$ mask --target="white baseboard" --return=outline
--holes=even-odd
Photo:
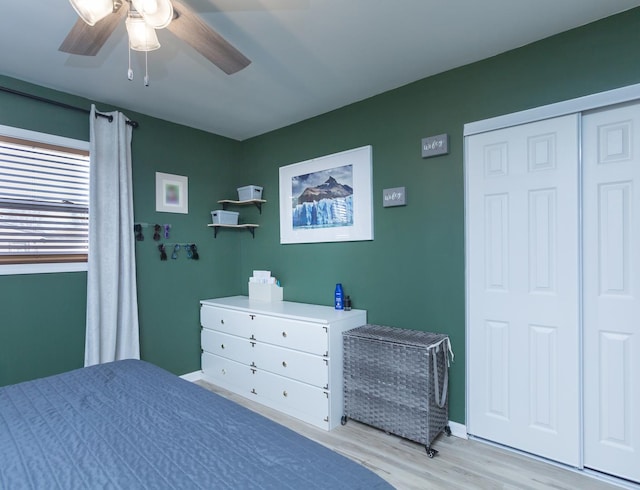
[[[465,439],[468,439],[468,433],[467,435],[466,425],[465,425],[451,421],[449,421],[449,426],[451,430],[451,433],[453,436]]]
[[[193,372],[184,374],[180,376],[181,378],[191,382],[194,382],[203,379],[203,374],[202,370],[198,370]]]

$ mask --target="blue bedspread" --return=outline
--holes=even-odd
[[[369,470],[326,448],[258,414],[143,361],[128,360],[85,368],[50,377],[0,388],[0,488],[10,490],[26,488],[49,489],[139,488],[268,489],[384,489],[392,487]]]

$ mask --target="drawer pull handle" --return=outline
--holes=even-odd
[[[224,324],[224,320],[222,318],[220,321],[221,324]]]
[[[282,366],[286,368],[287,366],[287,365],[286,361],[283,361],[282,364]]]
[[[283,392],[283,396],[286,397],[288,396],[288,394],[286,390],[284,391]]]
[[[257,396],[257,392],[254,387],[251,391],[252,394],[256,394]]]
[[[282,336],[286,338],[287,336],[287,334],[284,330],[282,333]]]
[[[224,344],[221,344],[221,349],[225,349],[225,348]]]
[[[226,374],[226,370],[224,369],[222,369],[221,372],[224,376]]]

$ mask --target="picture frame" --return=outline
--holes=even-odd
[[[188,177],[158,172],[156,172],[156,212],[163,212],[188,214]]]
[[[280,167],[279,172],[280,235],[280,244],[355,241],[373,240],[372,181],[372,148],[370,145]]]

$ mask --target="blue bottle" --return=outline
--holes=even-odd
[[[341,283],[337,283],[336,286],[335,290],[334,299],[335,309],[338,310],[343,310],[344,308],[344,304],[343,299],[344,297],[342,285]]]

